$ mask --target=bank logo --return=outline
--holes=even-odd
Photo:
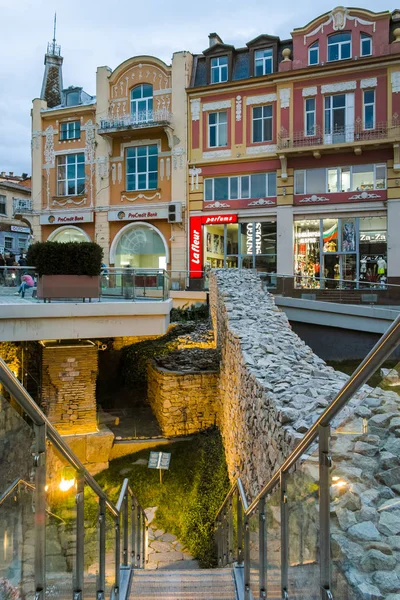
[[[117,215],[118,219],[122,220],[122,219],[126,218],[124,217],[126,216],[124,211],[119,211]]]
[[[51,224],[54,223],[55,219],[56,218],[52,215],[51,214],[48,218],[48,222]]]

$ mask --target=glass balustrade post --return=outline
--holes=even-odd
[[[262,497],[259,502],[259,570],[259,578],[260,598],[266,598],[266,526],[265,503],[265,497]]]
[[[105,577],[106,545],[106,503],[104,498],[100,496],[99,501],[99,513],[98,517],[99,525],[99,570],[97,586],[97,600],[104,600],[105,586]]]
[[[330,426],[319,426],[319,482],[320,486],[319,503],[320,537],[320,573],[321,595],[322,600],[329,600],[332,598],[331,589],[331,567],[330,544],[330,473],[332,461],[330,454]]]
[[[281,580],[282,600],[289,600],[288,591],[288,552],[289,538],[288,515],[287,477],[287,473],[281,472],[280,475],[280,501],[281,523]]]
[[[128,523],[128,491],[124,496],[122,508],[123,528],[123,551],[122,562],[123,566],[128,566],[128,542],[129,538]]]
[[[35,479],[35,490],[34,494],[35,510],[35,550],[34,557],[35,579],[35,600],[44,600],[45,580],[45,564],[46,548],[45,544],[46,532],[46,433],[46,424],[41,425],[34,425],[35,435],[35,451],[34,455]]]
[[[249,516],[247,515],[245,516],[244,531],[244,594],[245,600],[250,600],[251,595],[250,588],[250,523]]]
[[[136,297],[136,273],[134,269],[133,273],[133,277],[132,286],[133,286],[132,291],[132,300],[135,301]]]
[[[121,544],[120,535],[120,520],[121,514],[120,516],[120,512],[116,518],[115,516],[115,579],[114,596],[114,600],[118,600],[119,596],[120,580],[120,542]]]
[[[72,600],[82,600],[82,593],[84,582],[84,536],[85,532],[84,509],[84,474],[80,471],[77,475],[76,500],[76,553],[75,576],[74,595]]]
[[[240,497],[239,489],[238,488],[236,493],[237,503],[237,561],[238,565],[242,565],[243,561],[243,545],[242,547],[243,541],[243,509]]]

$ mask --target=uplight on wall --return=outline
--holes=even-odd
[[[66,479],[62,478],[59,484],[59,487],[60,491],[65,492],[66,492],[76,485],[76,480],[74,479]]]

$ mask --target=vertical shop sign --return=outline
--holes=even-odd
[[[190,238],[189,242],[190,246],[189,248],[190,266],[190,278],[202,278],[202,266],[203,246],[201,217],[197,216],[195,217],[191,217],[190,222]]]

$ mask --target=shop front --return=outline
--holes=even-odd
[[[93,211],[85,212],[74,211],[56,212],[47,213],[40,215],[40,225],[45,226],[52,226],[52,229],[47,236],[46,232],[43,238],[51,241],[63,243],[72,242],[84,242],[91,241],[91,237],[85,227],[91,227],[85,224],[90,224],[94,222],[94,215]]]
[[[387,218],[383,216],[376,216],[358,217],[351,216],[338,218],[308,218],[295,221],[294,228],[294,263],[295,287],[300,288],[323,289],[362,289],[368,288],[385,289],[387,281]]]
[[[190,277],[194,279],[203,277],[203,273],[213,268],[249,268],[256,269],[261,272],[276,273],[276,221],[266,220],[239,219],[237,214],[201,216],[190,217]]]

